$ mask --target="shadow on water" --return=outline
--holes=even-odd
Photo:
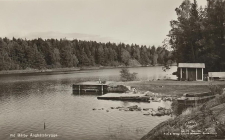
[[[85,91],[87,92],[83,91],[78,92],[80,91],[73,91],[71,95],[76,96],[97,96],[95,97],[100,96],[107,94],[109,92],[103,92],[105,93],[99,92],[92,92],[88,91],[90,92]],[[97,99],[100,100],[114,101],[117,102],[128,102],[139,103],[143,103],[143,101],[135,100],[128,100],[130,101],[124,100],[120,100],[106,99]],[[150,103],[150,101],[144,101],[144,103]],[[119,95],[121,93],[114,93]]]
[[[100,92],[86,91],[87,92],[83,91],[72,91],[72,95],[76,96],[77,95],[82,95],[80,96],[84,95],[88,95],[92,96],[90,95],[96,96],[96,95],[100,96],[108,93],[106,92],[102,92],[104,93]]]
[[[110,81],[119,80],[119,73],[120,69],[107,69],[107,70],[64,72],[24,74],[0,75],[0,129],[0,139],[8,140],[11,139],[8,134],[20,132],[27,134],[34,133],[44,133],[48,134],[55,133],[60,136],[54,140],[69,139],[81,139],[90,140],[97,139],[101,140],[108,139],[114,140],[121,139],[126,139],[137,140],[139,139],[159,123],[171,117],[167,116],[161,117],[145,116],[141,110],[140,112],[132,111],[128,112],[111,109],[111,107],[127,107],[137,105],[142,108],[152,108],[156,109],[159,105],[163,107],[168,107],[168,104],[156,102],[146,103],[144,102],[136,103],[128,101],[112,101],[98,100],[96,96],[101,96],[102,92],[90,92],[82,93],[72,91],[72,84],[88,81],[97,81],[99,78]],[[161,70],[161,67],[142,67],[140,68],[131,68],[131,72],[137,72],[140,79],[150,79],[155,72]],[[93,111],[92,108],[104,108],[104,110],[99,110]],[[159,77],[166,74],[162,71],[161,73],[157,73]],[[47,140],[50,138],[42,138],[41,139]],[[110,126],[110,130],[107,131],[108,126]],[[109,112],[106,111],[107,108]]]

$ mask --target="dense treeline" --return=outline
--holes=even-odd
[[[172,29],[170,31],[170,40],[169,42],[173,49],[173,55],[177,62],[198,63],[202,62],[206,64],[206,71],[225,71],[225,0],[208,0],[206,8],[198,7],[196,0],[192,4],[189,0],[185,0],[180,6],[180,7],[175,10],[178,16],[177,20],[171,21],[171,25]]]
[[[167,63],[172,54],[164,48],[160,47],[151,47],[141,46],[134,44],[131,45],[122,43],[118,44],[107,42],[109,43],[98,43],[94,41],[87,41],[73,40],[59,39],[61,40],[54,39],[50,39],[44,40],[40,38],[32,40],[16,39],[15,37],[11,40],[7,38],[0,38],[0,70],[6,70],[29,69],[45,69],[69,67],[97,66],[131,66],[140,65],[144,66],[148,65],[163,64]]]

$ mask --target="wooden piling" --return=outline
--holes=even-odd
[[[102,93],[103,95],[103,84],[101,87]]]
[[[80,84],[79,86],[79,96],[80,94]]]

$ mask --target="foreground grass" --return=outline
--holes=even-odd
[[[169,139],[173,140],[186,139],[213,139],[211,135],[178,135],[180,136],[174,135],[166,135],[163,133],[179,133],[183,130],[190,132],[195,131],[203,132],[207,132],[217,134],[217,137],[223,138],[225,134],[225,94],[215,96],[217,97],[199,106],[192,108],[190,108],[182,113],[182,114],[174,118],[172,118],[166,121],[161,123],[144,136],[141,140],[154,140]],[[209,91],[209,85],[211,84],[219,86],[221,88],[225,88],[225,82],[223,81],[211,82],[213,83],[205,82],[191,82],[169,81],[152,81],[148,82],[130,82],[126,84],[136,87],[141,90],[148,90],[159,93],[165,94],[176,95],[178,96],[184,93],[195,92],[200,92]],[[186,123],[191,121],[195,121],[197,125],[190,128]]]

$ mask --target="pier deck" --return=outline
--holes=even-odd
[[[77,84],[73,84],[73,92],[81,93],[85,92],[83,93],[90,92],[103,93],[107,92],[107,90],[108,86],[104,84],[97,84],[89,85]]]
[[[103,93],[101,94],[109,92],[122,93],[123,93],[130,89],[126,86],[122,85],[113,85],[112,82],[108,81],[103,83],[99,83],[98,81],[89,81],[87,82],[80,83],[76,84],[73,84],[72,89],[73,87],[73,93],[80,93],[78,94],[85,93]]]
[[[125,101],[129,101],[144,102],[149,102],[150,98],[146,96],[143,96],[143,94],[136,94],[128,93],[118,94],[120,95],[116,94],[111,93],[97,97],[97,99],[106,100],[116,100]]]

